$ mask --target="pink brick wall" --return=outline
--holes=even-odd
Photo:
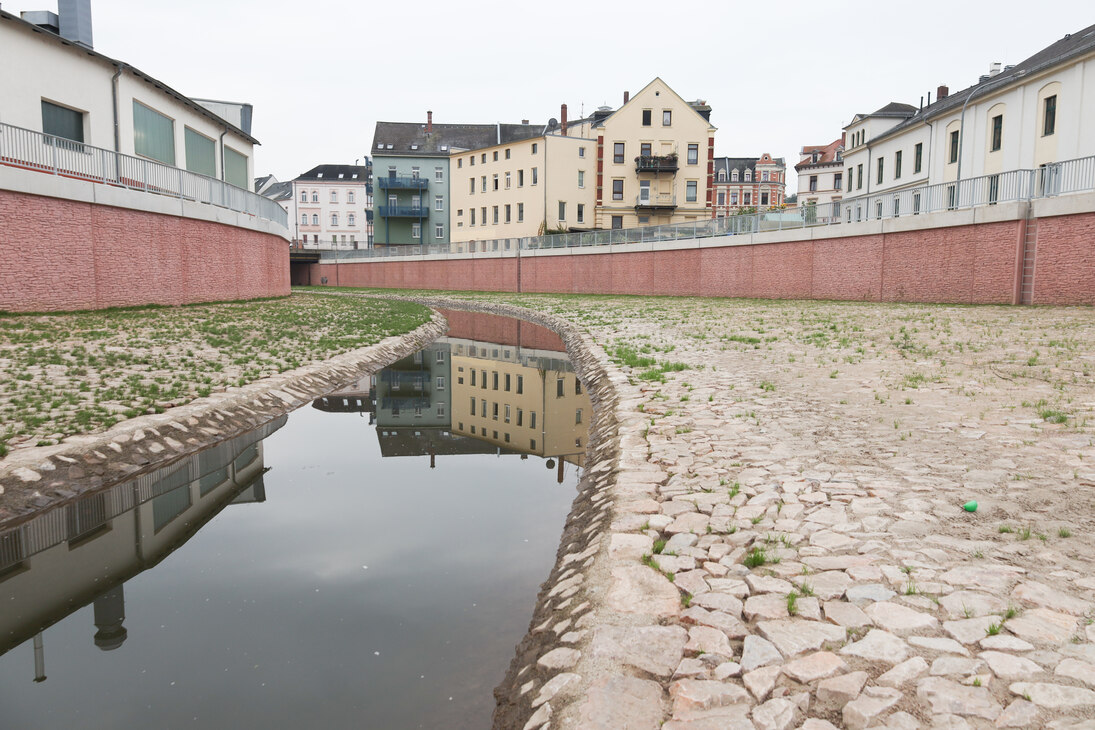
[[[81,310],[155,303],[173,305],[210,301],[248,299],[289,294],[288,244],[278,236],[211,222],[0,190],[0,310],[17,312]]]
[[[645,252],[524,257],[520,260],[522,292],[648,294],[921,302],[1010,303],[1015,302],[1016,255],[1022,232],[1022,221],[1002,222],[808,241]],[[314,265],[312,275],[313,284],[326,274],[330,284],[399,288],[516,291],[516,259],[342,263],[336,277],[334,265]],[[1039,220],[1035,303],[1095,305],[1095,214],[1080,214]]]

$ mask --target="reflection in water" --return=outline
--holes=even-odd
[[[527,627],[538,586],[550,568],[579,473],[586,444],[591,408],[560,341],[550,331],[506,318],[450,313],[449,337],[261,429],[152,472],[44,513],[0,535],[0,726],[21,728],[218,726],[415,727],[477,728],[490,724],[494,689]],[[224,510],[242,502],[265,502],[260,510]]]
[[[117,649],[127,640],[123,582],[159,563],[229,504],[264,501],[262,440],[287,422],[284,415],[258,429],[134,479],[49,510],[0,535],[0,655],[34,636],[35,681],[45,681],[43,630],[91,602],[94,613],[94,645],[105,652]]]

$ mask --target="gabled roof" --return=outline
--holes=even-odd
[[[433,124],[431,130],[427,132],[427,125],[421,122],[376,122],[373,140],[372,156],[432,157],[446,157],[454,150],[472,150],[544,136],[545,130],[543,125],[507,124]]]
[[[595,120],[592,127],[603,127],[605,122],[615,114],[621,111],[628,106],[636,102],[648,88],[657,82],[661,82],[669,92],[673,94],[677,99],[699,117],[712,129],[716,129],[709,120],[710,106],[703,102],[687,102],[663,80],[659,77],[655,77],[638,92],[629,98],[628,102],[624,104],[618,109],[612,111],[599,120]],[[708,116],[704,116],[703,112],[706,112]]]
[[[258,146],[259,141],[243,130],[213,112],[201,104],[132,66],[107,56],[85,46],[76,44],[60,36],[26,21],[6,11],[0,10],[0,21],[10,21],[41,35],[45,39],[61,45],[73,48],[77,53],[85,54],[104,61],[120,69],[124,69],[184,104],[192,110],[220,125],[224,126],[237,135]]]
[[[800,170],[809,168],[835,164],[838,164],[837,155],[838,150],[842,150],[844,145],[844,139],[842,137],[826,145],[816,146],[804,146],[801,151],[800,154],[804,159],[794,166],[796,170]],[[817,163],[812,161],[812,157],[815,152],[818,153]]]
[[[369,176],[369,167],[365,166],[330,164],[317,165],[317,166],[297,177],[295,181],[303,181],[345,183],[366,183]]]
[[[292,181],[287,181],[283,182],[275,182],[260,194],[274,201],[291,199],[293,195]]]
[[[997,91],[1021,82],[1027,77],[1053,68],[1078,57],[1095,51],[1095,25],[1091,25],[1074,33],[1069,34],[1026,59],[996,75],[960,91],[951,94],[925,107],[916,115],[875,136],[871,141],[890,136],[913,125],[942,115],[962,107],[967,100],[974,99],[993,91]]]

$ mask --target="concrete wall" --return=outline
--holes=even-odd
[[[1017,302],[1017,269],[1026,223],[1022,206],[1015,205],[940,214],[719,239],[524,252],[519,260],[511,254],[470,258],[436,256],[389,261],[312,265],[311,282],[327,275],[329,285],[454,290],[516,291],[520,266],[520,292],[636,294],[1005,304]],[[1035,304],[1095,304],[1095,213],[1088,195],[1035,202],[1038,230],[1034,296]]]
[[[0,310],[21,312],[78,310],[157,303],[169,305],[287,295],[289,291],[288,245],[281,235],[212,221],[0,189]]]

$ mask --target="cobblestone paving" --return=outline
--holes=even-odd
[[[534,714],[525,727],[741,728],[1095,727],[1095,439],[1095,314],[1090,310],[697,300],[522,298],[507,301],[562,316],[588,329],[629,377],[617,412],[623,449],[616,477],[607,582],[587,631],[569,633],[540,661]]]

